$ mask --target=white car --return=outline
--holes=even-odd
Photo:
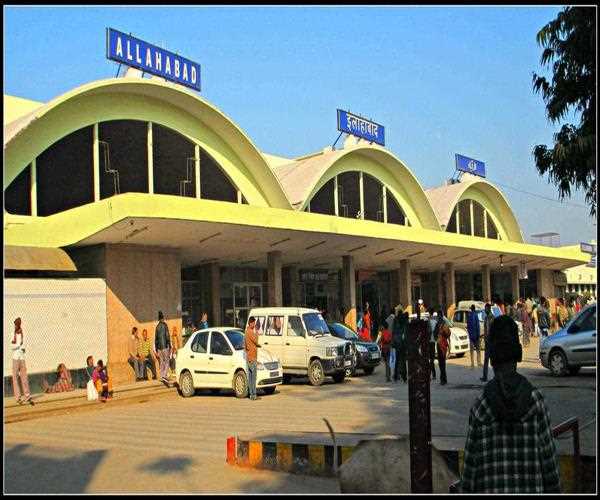
[[[469,343],[467,331],[463,328],[454,325],[450,327],[451,336],[449,340],[449,348],[448,357],[453,355],[457,357],[463,357],[469,349]],[[429,320],[429,313],[421,313],[421,319]],[[417,315],[413,314],[409,316],[411,320],[416,319]],[[437,313],[434,313],[434,318],[437,318]]]
[[[176,352],[176,372],[179,382],[179,389],[184,397],[189,397],[194,395],[196,389],[205,388],[217,390],[224,389],[232,389],[238,398],[248,397],[248,370],[244,347],[244,333],[241,329],[226,327],[216,327],[196,331],[189,337],[184,346]],[[282,383],[283,375],[282,366],[278,359],[260,347],[257,351],[257,374],[256,389],[262,389],[267,395],[275,392],[276,386]]]

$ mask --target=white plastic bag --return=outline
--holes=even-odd
[[[98,393],[95,387],[93,380],[90,379],[87,384],[87,400],[89,401],[93,401],[98,400]]]

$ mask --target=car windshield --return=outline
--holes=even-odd
[[[230,330],[225,332],[225,334],[236,351],[240,350],[244,350],[245,347],[244,336],[241,330]]]
[[[328,327],[321,314],[319,313],[306,313],[302,315],[307,330],[309,335],[321,335],[330,334]]]
[[[332,324],[328,324],[329,329],[331,333],[337,337],[342,338],[346,340],[354,341],[358,340],[358,336],[351,330],[343,325],[339,323],[334,323]]]

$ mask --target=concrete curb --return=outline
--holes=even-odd
[[[303,436],[292,436],[288,437],[275,435],[271,436],[229,437],[227,441],[227,464],[244,467],[282,471],[291,473],[329,477],[334,477],[333,460],[333,447],[330,437],[324,433],[307,433]],[[336,435],[336,441],[343,443],[338,446],[338,467],[348,459],[359,441],[369,439],[393,438],[398,436],[368,434]],[[574,456],[569,455],[559,455],[562,493],[576,493]],[[596,491],[596,456],[582,456],[582,482],[579,493],[592,493]],[[444,449],[437,447],[447,461],[449,468],[458,475],[462,473],[464,454],[463,449]]]

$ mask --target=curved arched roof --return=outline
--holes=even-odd
[[[522,232],[515,216],[508,202],[500,190],[489,182],[479,177],[464,174],[460,182],[427,190],[425,192],[431,203],[437,215],[441,227],[446,227],[454,209],[459,202],[464,199],[473,199],[485,207],[495,224],[503,240],[507,241],[524,242]]]
[[[291,208],[284,192],[276,177],[259,151],[241,129],[220,111],[202,98],[180,86],[155,79],[141,79],[136,77],[100,80],[76,88],[54,99],[28,114],[6,125],[4,129],[4,150],[5,154],[4,189],[38,155],[58,140],[79,129],[98,122],[121,119],[131,119],[149,121],[174,129],[199,145],[213,157],[242,192],[250,205],[269,206],[279,208]]]
[[[440,227],[434,212],[419,182],[408,168],[389,151],[379,146],[358,144],[360,145],[346,147],[341,150],[331,150],[284,165],[272,167],[285,191],[292,206],[302,210],[323,185],[338,174],[348,171],[362,171],[371,175],[387,186],[402,208],[413,226],[439,230]]]

